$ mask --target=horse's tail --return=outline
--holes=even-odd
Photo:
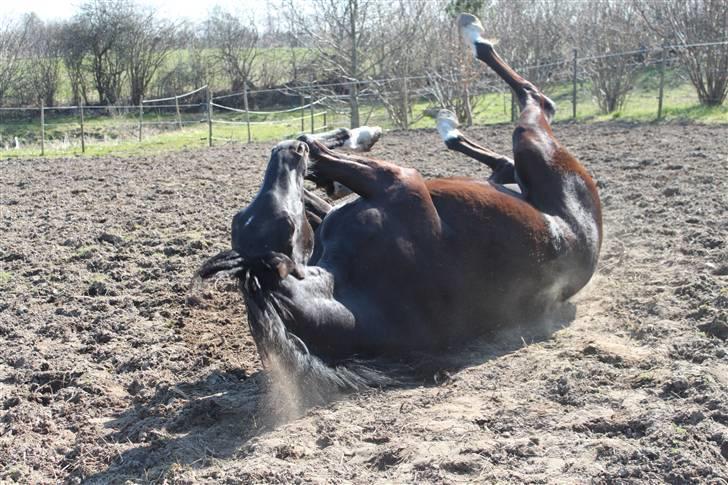
[[[249,327],[261,358],[268,369],[283,375],[295,383],[309,402],[322,402],[337,394],[393,385],[394,381],[378,370],[376,361],[349,360],[336,363],[329,363],[310,353],[305,343],[287,328],[285,321],[292,318],[277,296],[275,289],[280,280],[293,273],[291,269],[292,261],[284,255],[275,253],[253,260],[244,258],[234,251],[226,251],[205,262],[195,276],[199,279],[208,279],[220,271],[238,277],[248,311]]]

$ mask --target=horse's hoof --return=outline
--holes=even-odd
[[[437,119],[437,129],[440,136],[445,143],[449,140],[456,139],[462,135],[457,128],[459,124],[457,117],[452,111],[443,109],[438,112]]]
[[[358,152],[368,152],[380,138],[382,134],[382,130],[381,127],[375,126],[363,126],[350,130],[350,138],[344,143],[343,148]]]
[[[485,40],[483,36],[485,32],[483,26],[478,17],[468,13],[461,13],[457,19],[457,24],[464,42],[468,46],[473,46],[476,42]]]

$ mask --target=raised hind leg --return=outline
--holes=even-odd
[[[452,111],[446,110],[440,110],[437,117],[437,129],[447,148],[456,151],[487,165],[493,172],[489,179],[492,182],[500,184],[517,184],[515,176],[513,160],[503,155],[498,154],[488,149],[477,144],[466,137],[457,128],[459,124],[456,116]]]
[[[512,88],[521,108],[521,114],[513,134],[513,144],[515,175],[526,198],[534,205],[544,208],[561,203],[554,197],[559,197],[558,193],[563,184],[564,174],[571,172],[579,172],[579,176],[584,178],[585,172],[575,159],[558,143],[551,129],[550,123],[555,113],[555,104],[530,82],[517,73],[495,52],[493,44],[483,37],[483,28],[480,22],[474,15],[462,14],[458,18],[458,24],[464,39],[472,48],[477,58],[486,64]]]
[[[472,48],[476,57],[486,64],[508,84],[515,93],[522,111],[532,102],[536,102],[549,125],[553,118],[556,108],[555,103],[547,97],[531,83],[517,73],[495,52],[493,44],[483,37],[484,29],[478,18],[473,15],[465,13],[458,16],[458,26],[464,39]]]

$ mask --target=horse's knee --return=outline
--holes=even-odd
[[[514,159],[518,166],[518,160],[522,161],[527,160],[545,162],[553,157],[554,152],[556,148],[555,142],[551,134],[547,123],[541,114],[537,122],[522,122],[514,129],[513,136],[513,145]]]

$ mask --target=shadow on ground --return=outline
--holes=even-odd
[[[217,459],[242,458],[252,451],[256,437],[306,413],[306,409],[283,402],[287,398],[271,391],[273,386],[266,372],[257,372],[250,376],[228,372],[214,372],[198,382],[183,382],[171,387],[157,388],[151,397],[139,398],[135,405],[106,424],[110,431],[103,441],[125,447],[107,469],[87,478],[87,483],[108,483],[141,480],[147,482],[160,482],[174,478],[176,467],[206,468]],[[415,388],[421,386],[440,386],[459,370],[479,365],[513,352],[529,344],[549,339],[553,333],[569,325],[575,319],[575,305],[568,303],[543,322],[500,330],[466,346],[436,355],[422,354],[407,357],[409,372],[401,378],[398,388]],[[68,456],[67,460],[76,460],[77,456]],[[383,389],[370,392],[388,392]]]

